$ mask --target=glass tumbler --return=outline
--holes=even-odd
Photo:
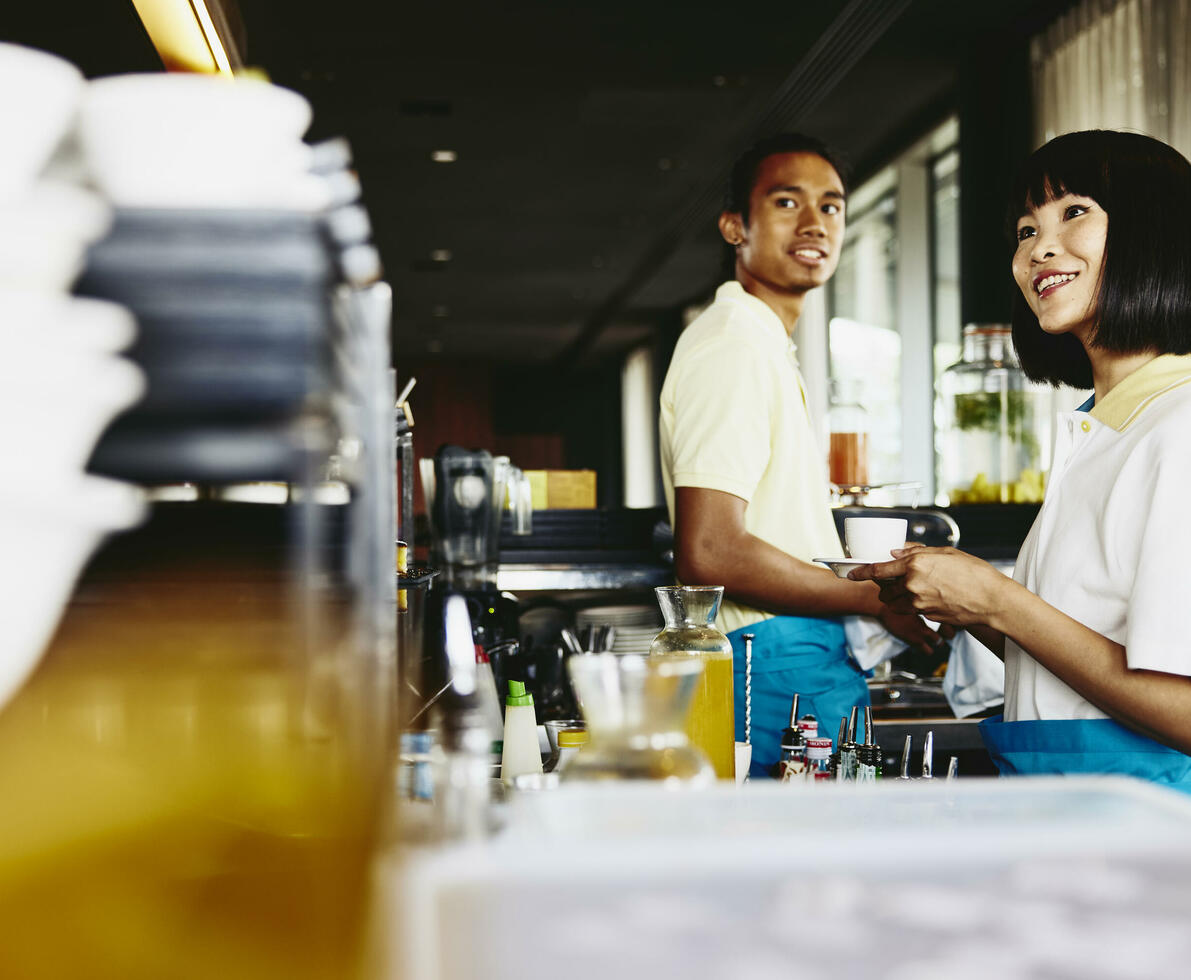
[[[697,658],[657,658],[604,653],[570,657],[567,664],[589,733],[589,742],[578,752],[563,774],[565,781],[634,780],[654,780],[678,784],[707,785],[715,778],[713,769],[702,752],[691,744],[683,727],[704,666]]]

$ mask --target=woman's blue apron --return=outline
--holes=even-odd
[[[734,704],[736,740],[745,740],[746,693],[744,633],[753,633],[751,720],[752,763],[749,774],[764,777],[780,757],[781,732],[788,726],[792,695],[800,694],[799,715],[812,714],[818,719],[820,736],[835,738],[841,717],[848,717],[853,706],[870,704],[865,676],[849,657],[841,620],[791,616],[769,618],[727,634],[734,652]]]
[[[1128,729],[1111,719],[1004,721],[999,714],[980,723],[979,728],[985,746],[1002,775],[1053,774],[1081,774],[1088,773],[1130,775],[1191,793],[1191,757]]]

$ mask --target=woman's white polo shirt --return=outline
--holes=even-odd
[[[1125,647],[1128,667],[1191,676],[1191,577],[1186,562],[1191,550],[1191,356],[1162,355],[1128,376],[1090,410],[1060,414],[1053,467],[1043,506],[1020,551],[1014,579],[1069,616]],[[1102,713],[1008,639],[1006,643],[1005,720],[1103,718]]]

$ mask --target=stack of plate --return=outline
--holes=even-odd
[[[0,706],[17,691],[39,663],[82,568],[108,533],[134,525],[143,517],[144,501],[139,489],[85,473],[86,463],[108,422],[139,399],[145,391],[145,376],[121,353],[133,343],[137,328],[131,313],[120,306],[70,295],[89,246],[107,232],[112,220],[111,207],[91,190],[49,174],[53,154],[69,139],[86,83],[76,67],[51,54],[0,42],[0,134],[4,137],[0,154],[0,446],[0,584]]]
[[[611,626],[615,631],[611,651],[617,654],[632,654],[647,655],[652,641],[662,627],[662,618],[658,607],[648,605],[599,606],[576,612],[576,626],[581,635],[586,627]]]

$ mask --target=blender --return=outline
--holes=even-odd
[[[433,542],[433,561],[441,567],[441,574],[433,581],[427,600],[429,610],[438,609],[455,594],[464,597],[471,622],[474,645],[488,655],[494,674],[502,686],[510,679],[527,680],[519,653],[519,611],[515,597],[497,590],[500,530],[509,466],[508,457],[495,456],[484,450],[468,450],[451,444],[441,447],[433,460],[422,460],[420,465]],[[423,654],[423,686],[430,692],[437,691],[447,677],[437,675],[442,663],[441,650],[426,648]]]
[[[499,560],[500,532],[510,466],[508,456],[495,456],[484,450],[468,450],[448,444],[439,450],[433,461],[423,460],[421,465],[424,491],[434,544],[435,560],[443,566],[445,577],[453,584],[465,589],[494,588]]]

